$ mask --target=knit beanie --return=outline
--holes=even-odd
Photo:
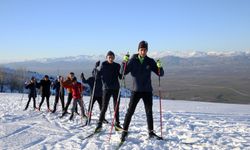
[[[115,58],[115,54],[111,51],[108,51],[107,55],[105,56],[114,56]]]
[[[141,41],[138,46],[138,50],[141,48],[146,48],[148,51],[148,43],[145,41]]]

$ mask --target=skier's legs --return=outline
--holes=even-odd
[[[65,108],[64,97],[65,96],[61,94],[60,97],[62,108],[63,111]]]
[[[56,111],[56,109],[59,99],[59,95],[57,95],[56,94],[55,99],[53,110],[54,111]]]
[[[146,92],[142,95],[143,97],[142,96],[144,104],[147,120],[148,128],[149,133],[151,130],[152,132],[154,128],[153,125],[153,115],[152,108],[153,104],[152,99],[152,92]]]
[[[67,104],[66,102],[65,110],[63,111],[67,112],[69,106],[72,100],[72,93],[68,93]]]
[[[39,106],[39,110],[40,110],[45,98],[45,96],[42,96],[41,102],[40,102]]]
[[[76,104],[77,106],[77,100],[73,100],[73,103],[71,111],[72,115],[74,115]]]
[[[85,112],[83,104],[83,100],[81,99],[80,99],[78,100],[77,100],[79,105],[81,109],[81,113],[82,117],[87,115],[84,114],[86,113]]]
[[[110,90],[104,90],[103,95],[103,105],[99,118],[99,123],[102,123],[105,117],[105,114],[107,110],[108,105],[110,100],[111,94]]]
[[[95,98],[97,101],[98,102],[100,111],[101,111],[102,107],[102,97],[95,97]]]
[[[127,112],[125,116],[123,127],[124,130],[127,131],[128,131],[129,125],[131,121],[131,119],[135,111],[137,105],[140,99],[140,94],[136,92],[132,92],[130,100],[129,105]]]
[[[36,107],[36,99],[37,98],[33,97],[33,104],[34,110]]]
[[[118,98],[119,90],[113,90],[112,93],[113,97],[114,111],[117,111],[116,112],[116,117],[115,115],[116,120],[116,124],[120,124],[119,119],[119,110],[120,100],[118,100]],[[116,104],[117,106],[116,110],[115,110]],[[118,106],[117,104],[118,101]]]
[[[47,108],[49,110],[50,110],[50,106],[49,101],[50,96],[48,96],[50,95],[46,96]]]
[[[31,96],[30,95],[28,101],[24,110],[28,110],[27,109],[31,100]]]
[[[91,100],[90,100],[88,108],[88,113],[90,113],[91,110],[92,112],[94,104],[96,100],[96,97],[93,97],[92,101],[93,101],[92,103]],[[89,115],[90,115],[91,114],[89,114]]]

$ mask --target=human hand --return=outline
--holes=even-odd
[[[158,68],[162,68],[162,64],[160,60],[158,59],[156,63]]]

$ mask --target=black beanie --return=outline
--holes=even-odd
[[[114,56],[115,58],[115,54],[111,51],[108,51],[107,55],[105,56]]]
[[[138,46],[138,50],[141,48],[146,48],[148,51],[148,43],[145,41],[141,41]]]

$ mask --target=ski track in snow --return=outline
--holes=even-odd
[[[142,101],[140,101],[130,123],[129,134],[127,139],[120,149],[147,150],[158,149],[156,150],[178,149],[250,149],[250,105],[220,104],[196,102],[162,100],[163,108],[163,136],[165,140],[159,141],[152,139],[148,139],[146,117],[144,107]],[[93,150],[106,149],[116,149],[120,138],[120,133],[113,130],[110,143],[107,141],[110,133],[110,124],[103,124],[104,131],[90,138],[83,140],[81,139],[91,134],[94,130],[100,111],[96,103],[93,112],[91,125],[83,128],[79,127],[87,120],[81,120],[79,115],[75,115],[73,122],[68,120],[69,115],[63,118],[58,118],[61,114],[61,107],[59,102],[58,111],[54,114],[46,112],[46,102],[44,102],[41,112],[33,111],[33,101],[31,101],[27,111],[22,111],[28,101],[26,93],[21,101],[22,94],[16,94],[0,93],[0,150],[19,149],[41,149],[45,150],[50,149],[89,149]],[[157,134],[160,135],[160,126],[159,105],[158,100],[154,100],[154,128]],[[128,99],[121,99],[120,112],[120,121],[123,122],[128,103]],[[106,119],[111,123],[112,119],[108,108],[106,115]],[[51,109],[54,102],[54,95],[50,99]],[[84,97],[84,101],[86,104],[90,97]],[[113,105],[111,99],[110,104],[111,110]],[[113,109],[112,116],[113,118]]]

